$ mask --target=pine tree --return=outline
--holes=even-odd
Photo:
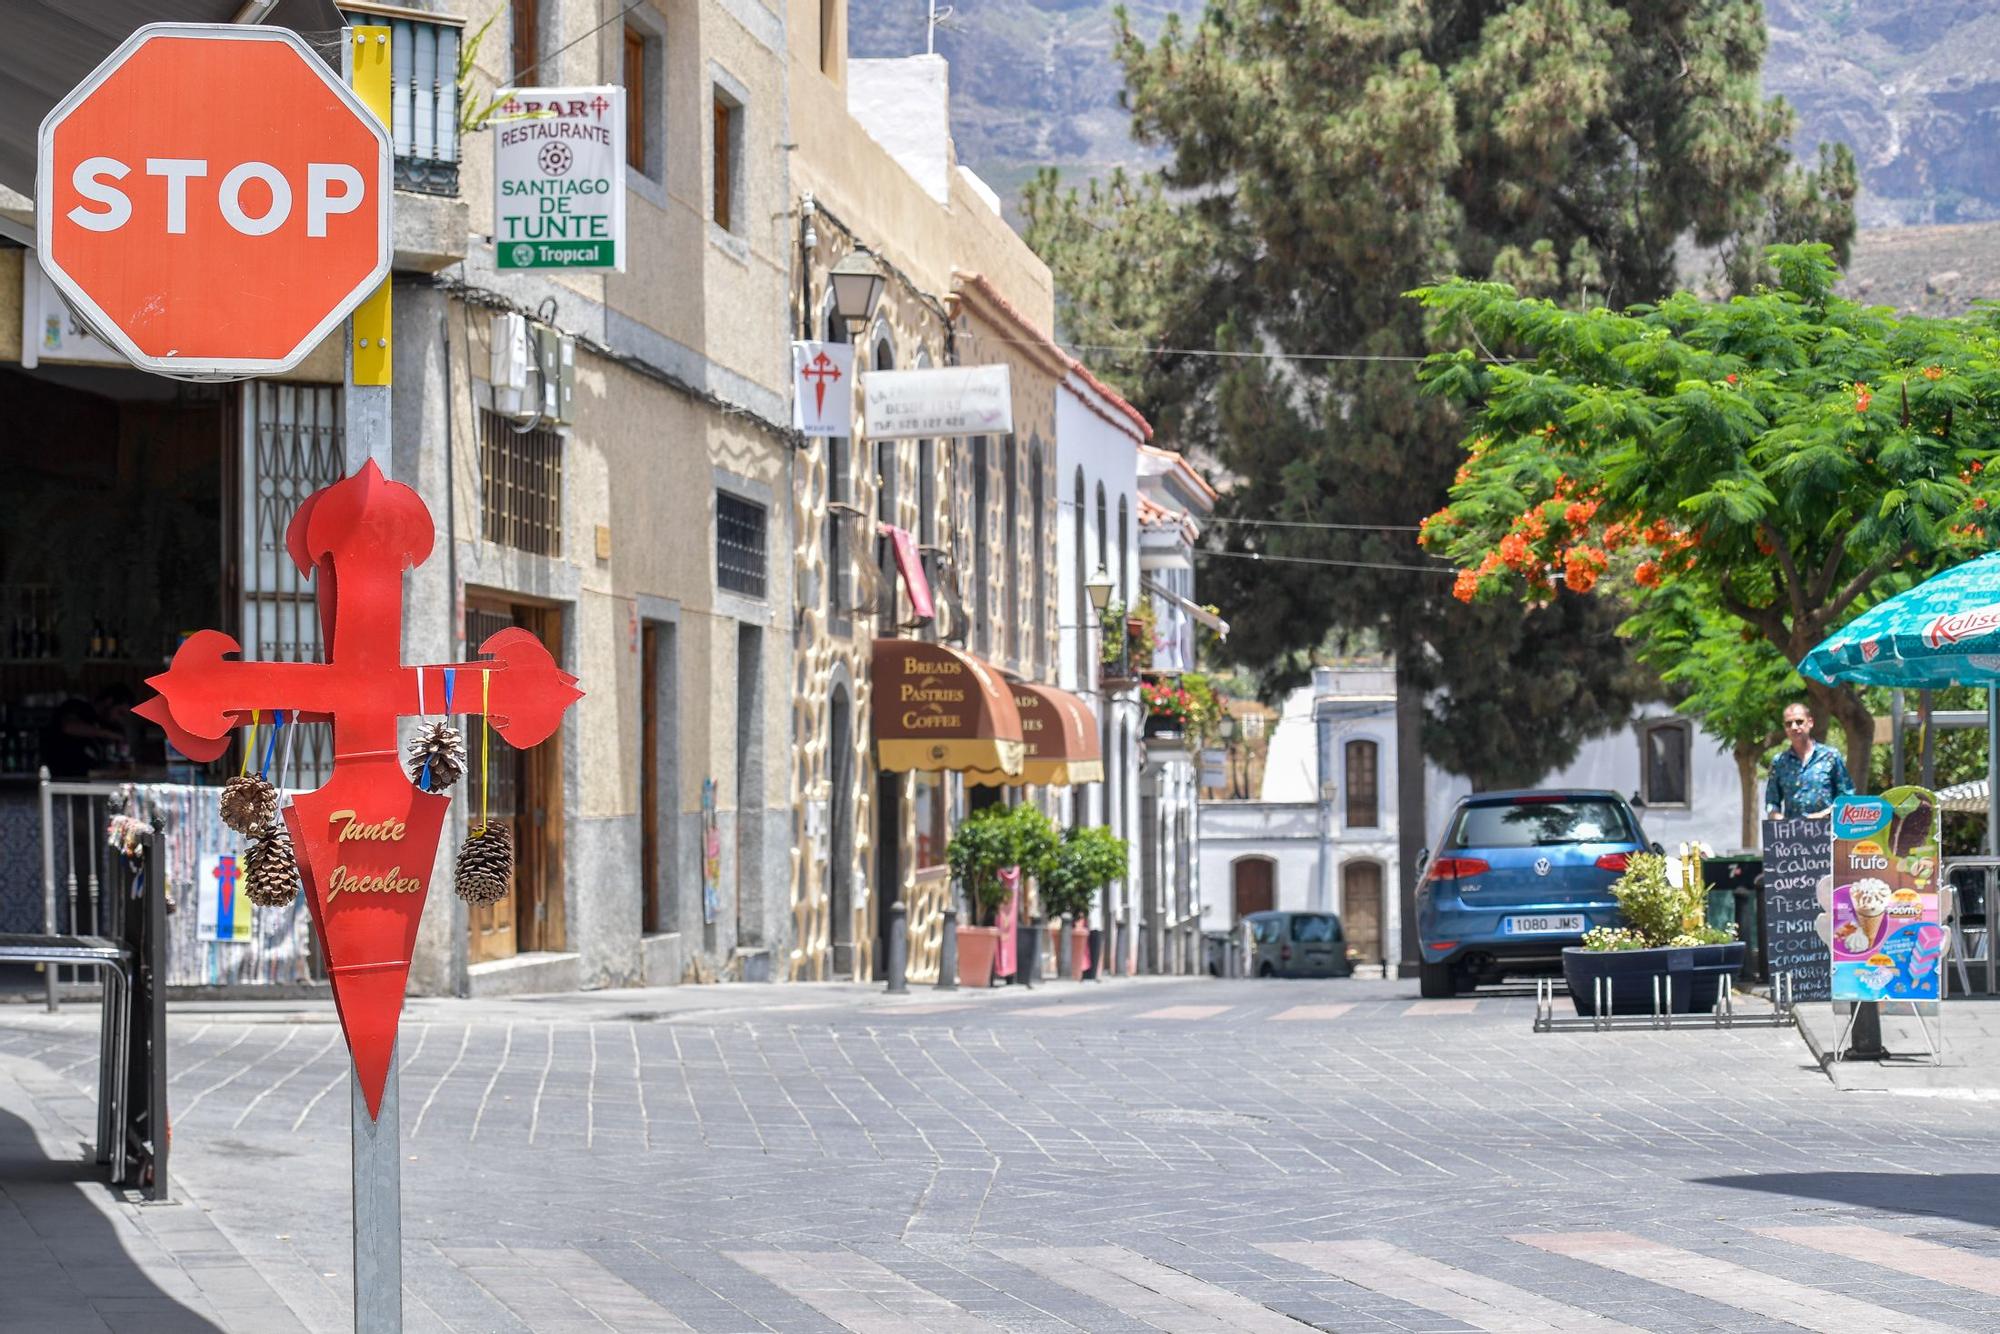
[[[1212,0],[1198,24],[1170,23],[1151,46],[1123,27],[1120,50],[1136,135],[1171,151],[1166,168],[1141,179],[1119,175],[1077,193],[1046,172],[1027,191],[1029,239],[1056,271],[1066,333],[1080,344],[1147,351],[1090,355],[1150,415],[1167,441],[1213,456],[1234,479],[1221,518],[1409,526],[1442,505],[1462,457],[1457,407],[1419,392],[1411,362],[1427,351],[1420,312],[1404,293],[1452,274],[1498,279],[1569,306],[1624,305],[1671,291],[1688,244],[1711,256],[1723,282],[1756,282],[1764,241],[1814,238],[1845,248],[1852,235],[1853,160],[1838,149],[1809,174],[1791,167],[1782,148],[1794,119],[1758,89],[1766,33],[1756,0],[1621,4],[1606,0]],[[1374,634],[1395,653],[1406,685],[1430,693],[1426,749],[1481,785],[1511,782],[1569,760],[1585,737],[1622,723],[1647,685],[1614,635],[1618,612],[1592,604],[1538,610],[1460,605],[1428,564],[1409,532],[1221,524],[1229,551],[1355,563],[1329,566],[1212,558],[1202,566],[1203,595],[1229,608],[1237,659],[1265,666],[1338,630]]]

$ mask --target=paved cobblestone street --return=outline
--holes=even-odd
[[[2000,1178],[1990,1174],[1991,1100],[1836,1091],[1791,1030],[1533,1035],[1526,994],[1422,1003],[1412,982],[1187,981],[1051,985],[1031,993],[889,998],[859,987],[743,987],[483,1003],[413,1001],[402,1048],[406,1318],[410,1330],[974,1331],[1992,1329],[2000,1322]],[[0,1172],[2,1265],[38,1265],[48,1305],[0,1310],[5,1329],[161,1328],[161,1303],[174,1301],[192,1329],[349,1329],[347,1066],[330,1005],[182,1008],[173,1022],[174,1189],[190,1206],[140,1209],[51,1173]],[[90,1006],[52,1017],[21,1007],[0,1011],[0,1091],[44,1131],[44,1154],[71,1159],[90,1124],[95,1037]],[[73,1231],[41,1225],[64,1193],[93,1193],[132,1260],[103,1280],[78,1275]]]

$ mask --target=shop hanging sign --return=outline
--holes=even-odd
[[[626,271],[626,105],[623,87],[513,89],[494,118],[495,206],[494,240],[496,268],[502,271],[540,269]]]
[[[1946,936],[1939,909],[1939,810],[1934,793],[1918,787],[1897,787],[1878,796],[1841,798],[1835,805],[1832,819],[1833,867],[1830,913],[1833,1000],[1839,1001],[1938,1001]]]
[[[1009,367],[1003,363],[982,365],[869,372],[862,376],[864,425],[865,434],[873,440],[1009,434],[1013,429]]]
[[[854,347],[850,344],[803,341],[793,343],[793,426],[809,439],[852,436],[853,374]]]

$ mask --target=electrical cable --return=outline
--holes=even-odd
[[[1197,549],[1194,554],[1199,557],[1219,557],[1269,562],[1434,574],[1456,577],[1458,570],[1445,566],[1419,566],[1393,563],[1354,561],[1320,558],[1273,555],[1256,552],[1244,552],[1207,549]]]

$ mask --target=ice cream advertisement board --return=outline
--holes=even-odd
[[[1831,907],[1832,995],[1836,1001],[1936,1001],[1939,997],[1946,932],[1941,923],[1938,897],[1939,810],[1934,793],[1918,787],[1896,787],[1878,796],[1842,798],[1835,804],[1833,818],[1833,883]]]

